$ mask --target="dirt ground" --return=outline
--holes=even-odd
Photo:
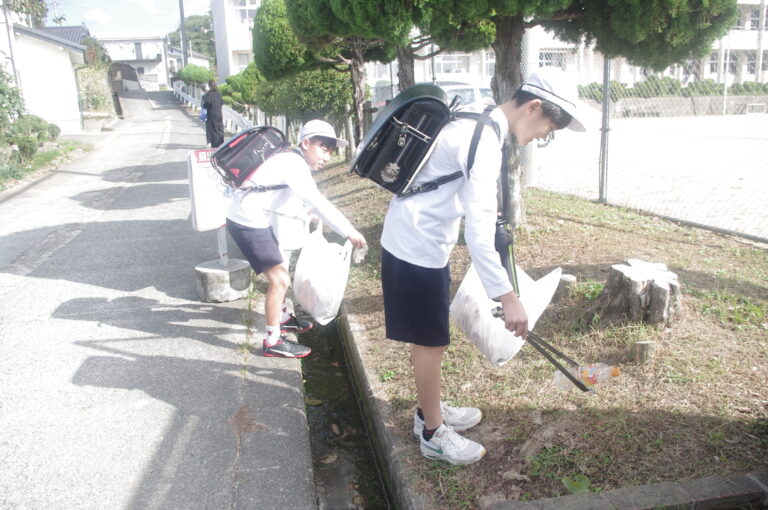
[[[401,344],[385,339],[379,272],[379,240],[390,194],[339,165],[319,171],[315,178],[326,195],[343,210],[369,241],[370,251],[364,264],[352,268],[346,298],[348,309],[365,325],[371,346],[363,353],[368,372],[376,375],[376,396],[386,400],[417,489],[430,499],[436,509],[481,508],[485,502],[503,499],[528,500],[567,494],[746,471],[767,461],[768,447],[768,246],[683,226],[636,212],[533,189],[525,191],[526,226],[515,233],[517,263],[535,278],[557,267],[577,277],[577,283],[544,313],[536,327],[537,334],[583,363],[603,362],[620,367],[622,376],[592,393],[558,390],[553,383],[554,368],[529,345],[501,368],[491,363],[454,327],[452,345],[443,361],[443,394],[449,404],[479,406],[485,419],[465,435],[487,447],[487,457],[466,468],[423,460],[410,430],[416,399],[408,355]],[[662,326],[599,319],[585,312],[601,291],[611,266],[631,258],[664,263],[679,276],[683,297],[682,318]],[[461,239],[450,260],[454,289],[459,286],[470,260]],[[641,339],[655,342],[655,355],[645,364],[631,362],[630,347]]]

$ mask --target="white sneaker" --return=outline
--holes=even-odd
[[[442,402],[440,404],[441,410],[441,414],[445,423],[456,431],[464,431],[478,424],[482,418],[482,413],[479,408],[469,407],[451,407]],[[414,414],[414,423],[413,432],[415,437],[421,437],[424,426],[424,421],[418,415],[416,411]]]
[[[427,442],[422,436],[420,440],[420,449],[423,456],[430,459],[441,460],[454,464],[470,464],[479,460],[485,455],[486,451],[483,446],[462,436],[457,433],[449,426],[443,423],[437,430],[431,439]]]

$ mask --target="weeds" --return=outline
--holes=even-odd
[[[86,145],[71,141],[63,141],[56,150],[43,151],[35,153],[28,161],[22,161],[13,156],[0,159],[0,191],[7,189],[14,183],[22,179],[26,176],[44,168],[50,165],[55,161],[69,154],[77,148],[90,149]]]
[[[371,244],[368,262],[353,268],[346,298],[348,309],[366,326],[371,345],[365,353],[367,369],[378,376],[377,398],[390,401],[397,445],[410,469],[414,486],[431,499],[434,508],[472,508],[481,496],[496,493],[526,501],[585,489],[592,491],[750,470],[768,458],[768,346],[766,342],[768,295],[768,249],[621,208],[606,206],[568,196],[528,189],[523,193],[528,227],[515,232],[516,262],[532,274],[543,275],[556,266],[577,277],[578,284],[543,313],[535,332],[577,361],[587,363],[602,361],[622,367],[619,379],[591,394],[555,391],[552,381],[554,368],[528,345],[504,367],[490,365],[458,330],[451,329],[451,345],[443,361],[443,399],[458,405],[480,406],[485,417],[479,426],[466,432],[469,438],[482,443],[490,452],[481,462],[462,469],[423,460],[409,435],[416,396],[408,357],[384,338],[378,255],[382,216],[392,195],[353,178],[337,178],[347,169],[321,170],[329,186],[325,189]],[[601,290],[610,266],[629,258],[664,263],[678,274],[683,292],[683,308],[680,320],[660,326],[610,322],[584,313]],[[459,242],[450,258],[454,291],[470,263],[467,247]],[[654,357],[639,366],[630,360],[630,346],[640,340],[655,342]],[[528,479],[510,480],[501,477],[513,467]]]

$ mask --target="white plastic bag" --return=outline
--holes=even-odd
[[[515,356],[523,346],[524,341],[505,328],[503,320],[492,316],[492,310],[501,305],[488,297],[473,264],[471,265],[450,306],[450,316],[453,321],[465,334],[470,341],[494,364],[502,365]],[[533,330],[535,324],[552,298],[560,280],[561,269],[557,268],[535,282],[520,268],[516,266],[516,271],[520,293],[520,299],[528,317],[528,330]]]
[[[348,239],[343,246],[336,243],[329,243],[325,238],[322,232],[322,221],[316,228],[309,236],[299,256],[296,266],[293,283],[293,291],[296,302],[320,324],[325,325],[336,317],[341,304],[348,279],[352,246]]]

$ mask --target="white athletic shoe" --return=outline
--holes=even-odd
[[[479,408],[469,407],[451,407],[442,402],[440,403],[441,413],[444,423],[459,432],[466,430],[478,424],[482,418],[482,413]],[[425,421],[418,417],[417,412],[414,412],[414,420],[413,433],[415,437],[421,437]]]
[[[470,464],[479,460],[485,455],[486,451],[483,446],[462,436],[457,433],[449,426],[443,423],[437,430],[430,440],[426,441],[422,436],[420,439],[420,449],[423,456],[430,459],[441,460],[454,464]]]

